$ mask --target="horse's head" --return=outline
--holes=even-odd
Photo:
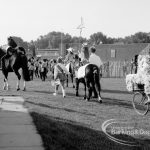
[[[17,45],[13,38],[12,37],[8,37],[8,45],[13,48],[16,48],[17,46]]]

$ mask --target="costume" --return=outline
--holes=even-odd
[[[99,56],[94,53],[91,53],[90,57],[89,58],[89,62],[90,64],[94,64],[98,66],[99,69],[102,64],[103,64],[102,61]]]
[[[66,96],[65,89],[65,84],[64,86],[65,82],[64,82],[66,79],[66,74],[70,74],[69,73],[66,68],[62,63],[57,63],[54,67],[54,78],[55,82],[54,83],[55,89],[55,93],[52,94],[56,96],[57,94],[59,85],[60,85],[62,90],[63,96],[64,98]]]
[[[81,50],[80,56],[81,60],[81,61],[88,60],[89,60],[89,52],[88,47],[83,47]]]
[[[54,80],[58,80],[57,79],[61,81],[64,81],[65,80],[64,76],[66,75],[64,74],[69,74],[68,70],[66,68],[63,64],[59,63],[55,65],[54,68]],[[65,75],[62,75],[63,74]]]
[[[137,89],[138,89],[138,85],[144,85],[144,91],[146,94],[150,94],[150,56],[148,55],[139,55],[138,58],[138,65],[137,74],[128,74],[126,77],[126,87],[128,91],[133,91]]]

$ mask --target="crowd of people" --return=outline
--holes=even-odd
[[[33,81],[34,76],[37,78],[41,78],[42,82],[43,80],[44,82],[47,77],[47,74],[50,69],[50,61],[46,59],[33,58],[33,57],[29,59],[28,60],[28,67],[31,81],[32,79]]]
[[[75,53],[74,49],[70,47],[70,48],[67,49],[67,53],[68,52],[65,58],[59,57],[56,59],[46,60],[48,59],[41,59],[33,58],[33,57],[28,60],[28,66],[31,80],[33,80],[34,76],[37,78],[41,78],[42,82],[43,80],[44,82],[47,77],[47,73],[50,72],[52,81],[53,81],[54,89],[55,92],[52,94],[56,96],[58,92],[58,87],[60,86],[62,90],[63,96],[64,97],[66,96],[65,87],[65,82],[67,78],[66,75],[69,75],[71,72],[70,68],[71,69],[72,67],[74,74],[74,78],[78,77],[77,76],[76,74],[78,70],[78,68],[87,64],[93,64],[97,65],[99,70],[103,63],[101,59],[97,54],[96,56],[96,49],[94,46],[90,47],[90,51],[87,44],[83,44],[80,52],[79,50],[78,53]],[[71,65],[68,65],[69,64]]]

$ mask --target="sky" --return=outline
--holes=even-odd
[[[21,37],[24,41],[28,41],[35,40],[41,35],[45,35],[53,31],[60,31],[66,33],[68,33],[73,36],[80,36],[78,27],[81,21],[81,17],[83,17],[84,25],[85,27],[82,32],[82,37],[89,38],[92,33],[101,32],[109,37],[123,37],[128,36],[140,31],[143,32],[150,32],[150,0],[0,0],[0,45],[5,44],[8,36],[16,36]]]

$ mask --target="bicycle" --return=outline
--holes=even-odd
[[[133,97],[132,102],[133,107],[136,112],[141,115],[146,115],[148,113],[149,109],[149,105],[150,105],[149,103],[147,104],[144,103],[148,100],[148,97],[144,90],[144,85],[142,84],[137,84],[133,91],[134,93]]]

